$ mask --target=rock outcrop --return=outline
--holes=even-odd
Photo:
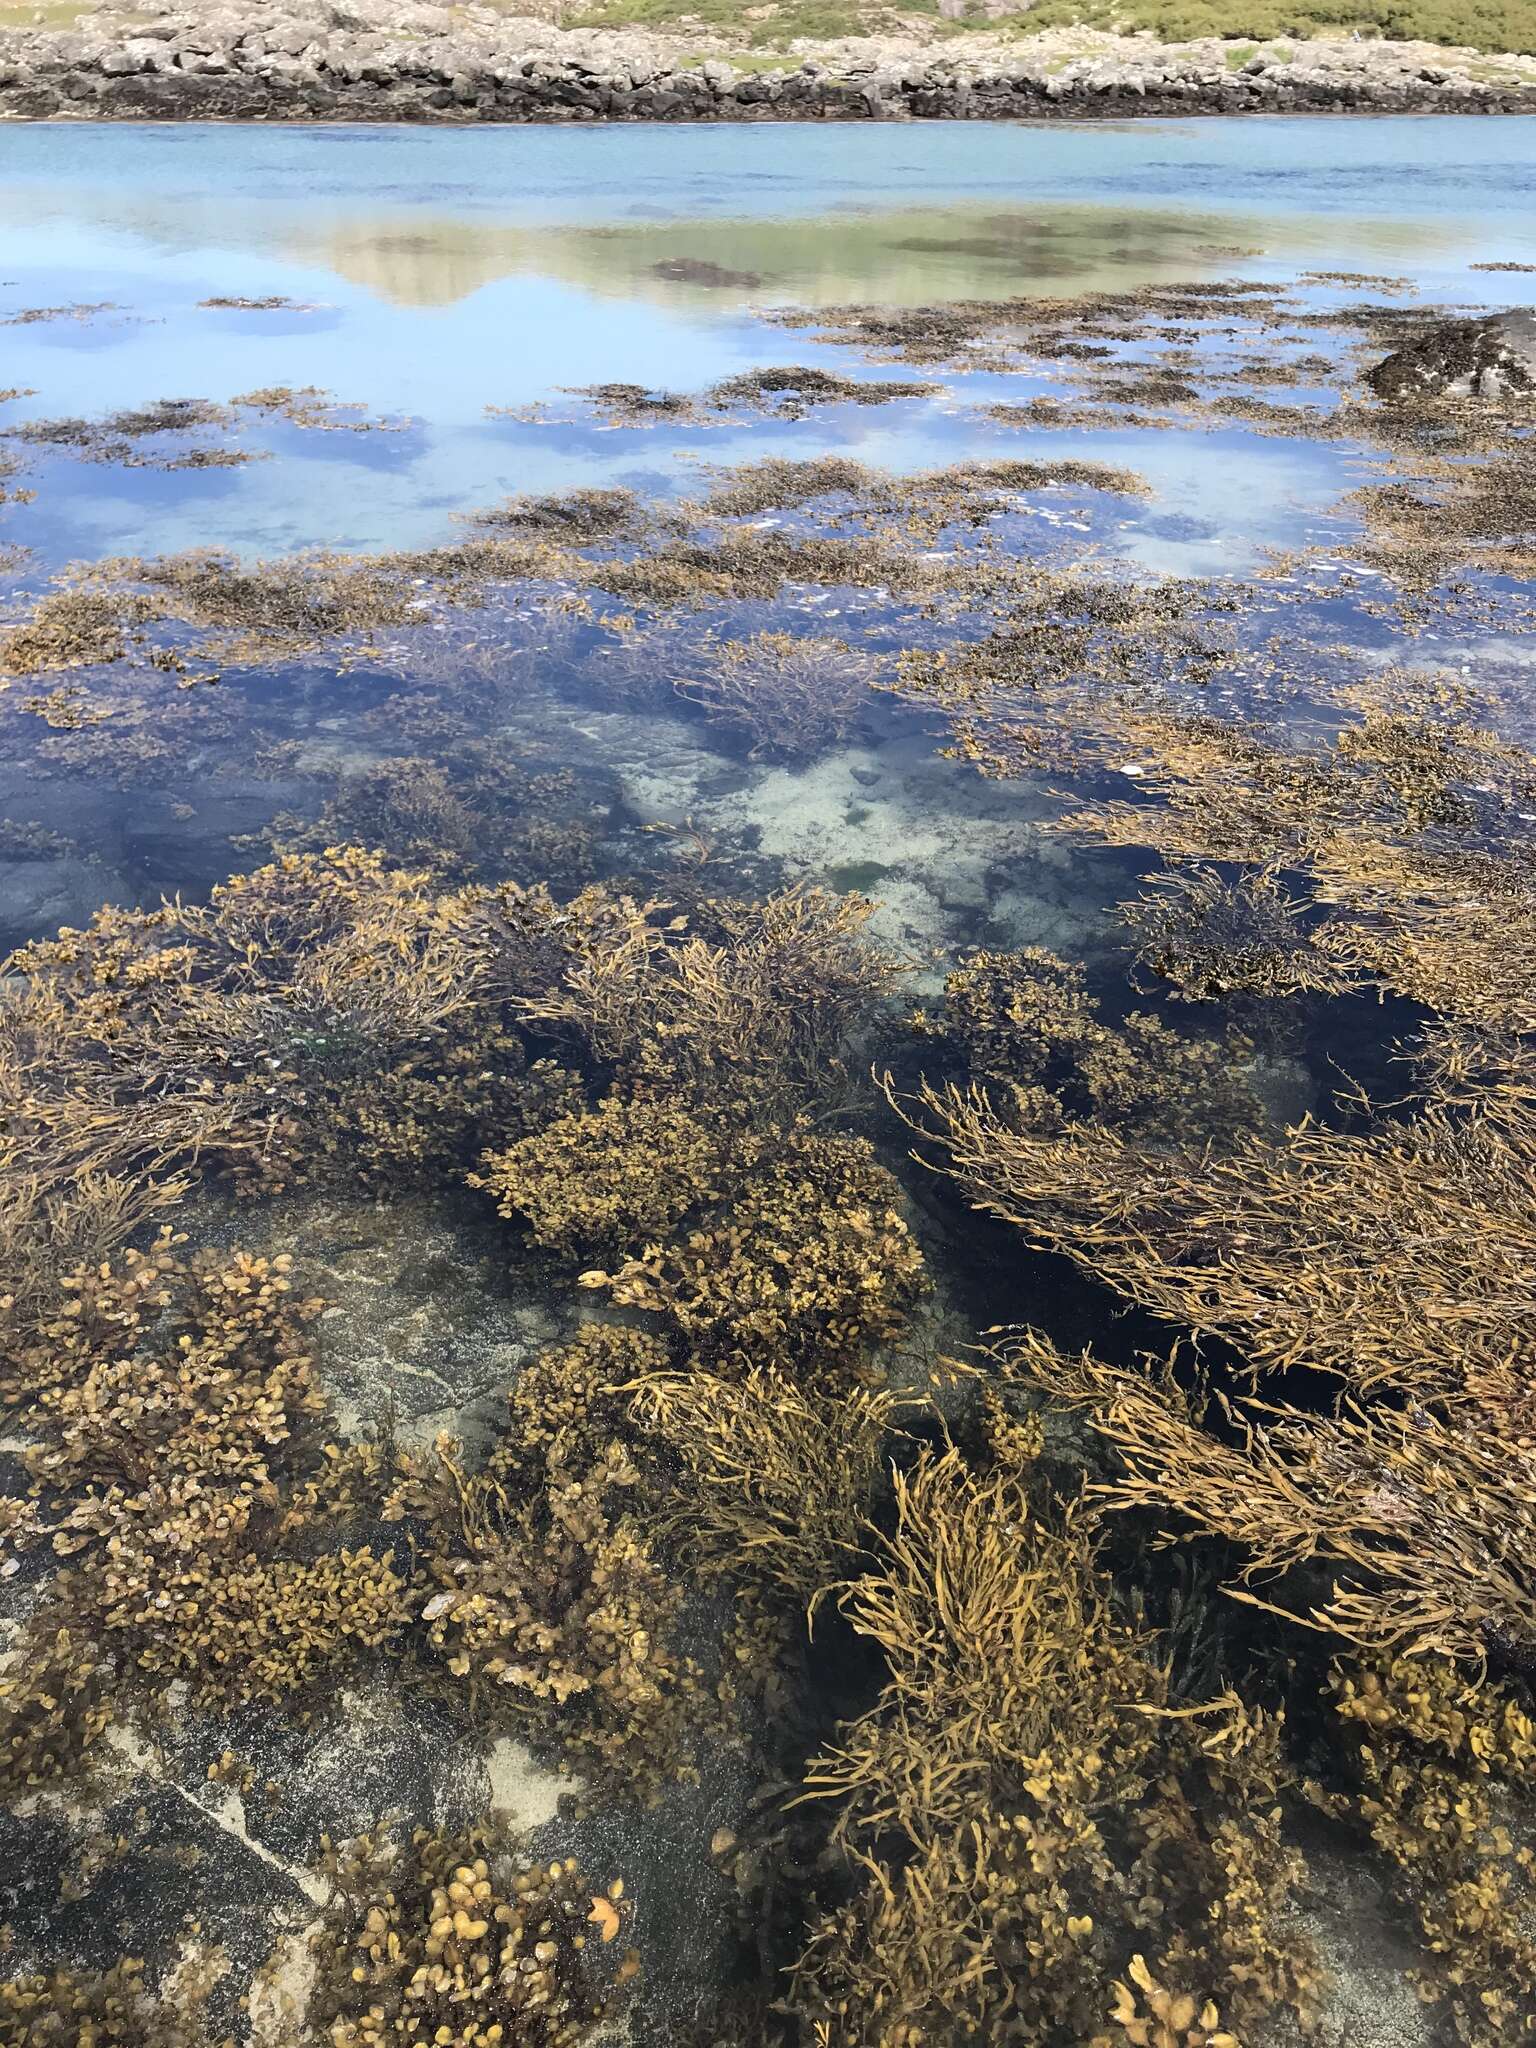
[[[1270,49],[1213,40],[1167,47],[1150,38],[1060,31],[1024,38],[979,33],[926,45],[914,37],[865,37],[834,44],[798,44],[766,69],[760,54],[735,62],[730,50],[700,61],[695,44],[638,30],[565,31],[542,19],[501,15],[487,8],[397,4],[377,0],[295,13],[291,0],[260,0],[251,9],[192,12],[175,0],[150,0],[130,14],[87,13],[71,31],[38,28],[0,33],[0,118],[84,118],[501,121],[1125,117],[1132,114],[1369,111],[1536,112],[1536,64],[1423,45],[1351,41],[1296,42]]]
[[[1522,308],[1482,318],[1439,321],[1370,370],[1367,380],[1379,397],[1398,403],[1421,398],[1466,397],[1493,399],[1536,392],[1536,309]]]

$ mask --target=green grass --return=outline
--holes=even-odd
[[[1234,71],[1263,43],[1351,33],[1470,47],[1489,53],[1536,54],[1536,0],[1035,0],[1028,13],[989,22],[978,0],[971,0],[972,18],[957,21],[939,16],[937,0],[908,0],[900,6],[876,0],[777,0],[770,10],[746,0],[596,0],[563,17],[569,27],[638,27],[718,40],[702,54],[780,50],[796,38],[819,41],[906,28],[935,41],[979,29],[1025,36],[1045,28],[1148,30],[1169,42],[1216,36],[1236,43],[1227,60]],[[82,9],[78,0],[0,0],[0,29],[70,26]],[[518,12],[519,0],[502,0],[510,12]]]
[[[1536,0],[1038,0],[1022,25],[1030,29],[1078,25],[1104,28],[1148,29],[1171,42],[1211,36],[1266,42],[1283,37],[1360,33],[1391,38],[1468,46],[1490,52],[1536,53]]]
[[[36,0],[27,0],[27,4],[16,4],[16,0],[0,0],[0,30],[28,29],[35,27],[58,29],[71,27],[77,15],[82,11],[81,0],[66,0],[66,4],[59,4],[59,0],[49,0],[49,4],[36,4]]]
[[[747,0],[600,0],[600,4],[562,15],[563,25],[575,28],[642,27],[660,31],[690,32],[696,27],[717,29],[733,43],[740,41],[759,48],[781,48],[796,38],[821,41],[915,27],[932,41],[971,31],[985,23],[951,21],[940,16],[935,0],[913,0],[899,7],[859,4],[859,0],[778,0],[768,19],[747,19]]]
[[[940,17],[935,0],[913,0],[902,6],[879,5],[877,0],[780,0],[767,19],[747,19],[764,11],[745,0],[600,0],[564,19],[572,27],[640,26],[658,30],[714,30],[735,44],[779,49],[795,38],[822,40],[907,27],[935,39],[980,28],[1026,36],[1040,29],[1080,26],[1101,29],[1148,30],[1169,42],[1217,36],[1246,46],[1240,59],[1232,52],[1234,70],[1262,43],[1350,33],[1472,47],[1490,53],[1536,54],[1536,0],[1037,0],[1027,13],[997,21],[987,21],[977,0],[970,19],[958,22]]]

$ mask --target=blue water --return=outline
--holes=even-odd
[[[7,185],[32,187],[51,219],[83,218],[110,186],[121,200],[150,196],[186,207],[188,246],[196,246],[192,216],[238,201],[255,208],[328,204],[580,223],[599,219],[811,216],[837,206],[950,205],[964,200],[1131,203],[1358,215],[1380,220],[1450,218],[1508,228],[1530,247],[1536,228],[1536,121],[1520,118],[1358,116],[1074,124],[755,125],[711,128],[682,124],[568,128],[253,127],[24,125],[0,131],[0,165]]]
[[[1496,306],[1520,295],[1523,280],[1470,266],[1536,258],[1536,121],[1350,118],[1116,124],[409,129],[83,125],[0,127],[0,317],[26,307],[107,304],[109,311],[0,330],[0,387],[23,387],[4,420],[102,413],[164,397],[229,398],[258,386],[316,385],[410,424],[389,436],[249,426],[242,444],[281,457],[236,470],[160,474],[39,453],[25,539],[43,561],[208,543],[260,554],[319,544],[359,550],[443,537],[458,514],[515,491],[624,480],[657,492],[696,484],[699,465],[835,449],[902,471],[989,453],[1048,453],[1056,438],[999,431],[973,408],[1008,392],[1000,379],[953,379],[941,400],[819,414],[791,430],[752,423],[612,434],[574,409],[560,387],[618,380],[691,392],[748,365],[815,360],[871,375],[857,359],[763,322],[758,307],[1127,289],[1151,281],[1363,269],[1407,277],[1425,297]],[[1135,464],[1157,485],[1161,511],[1213,519],[1219,536],[1193,545],[1137,541],[1152,566],[1183,570],[1241,566],[1256,548],[1305,539],[1351,479],[1345,453],[1223,435],[1071,436],[1070,452]],[[201,309],[205,297],[285,295],[303,310],[232,312]],[[723,280],[703,285],[667,273],[680,259],[713,264]],[[533,424],[487,414],[541,403],[553,412]]]

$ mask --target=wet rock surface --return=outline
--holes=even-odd
[[[1536,391],[1536,310],[1524,307],[1485,318],[1441,321],[1387,357],[1369,373],[1369,382],[1379,397],[1395,402],[1423,397],[1469,397],[1490,399]]]
[[[474,1447],[504,1416],[507,1387],[538,1349],[568,1335],[575,1318],[556,1316],[543,1290],[496,1251],[495,1233],[426,1200],[401,1199],[370,1206],[322,1199],[293,1205],[271,1238],[274,1252],[282,1234],[305,1245],[306,1267],[328,1305],[317,1325],[327,1384],[345,1433],[388,1425],[403,1445],[428,1447],[442,1430]],[[248,1241],[252,1219],[239,1207],[213,1234],[215,1241]]]
[[[870,36],[823,44],[795,43],[782,59],[699,57],[697,43],[632,29],[568,31],[536,18],[501,15],[487,8],[396,5],[299,15],[282,6],[198,12],[152,0],[147,8],[82,15],[72,30],[36,28],[0,34],[0,117],[517,121],[1124,117],[1130,114],[1369,111],[1536,112],[1536,69],[1530,61],[1407,43],[1319,40],[1254,51],[1215,39],[1176,45],[1086,31],[1050,31],[1024,39],[978,33],[927,46],[912,36]]]
[[[631,2019],[657,2041],[690,2029],[730,1975],[738,1937],[735,1895],[708,1854],[717,1830],[741,1826],[764,1770],[748,1726],[738,1741],[700,1744],[696,1780],[667,1785],[648,1807],[590,1797],[581,1776],[507,1734],[476,1733],[430,1689],[404,1683],[386,1655],[292,1714],[250,1704],[224,1714],[195,1708],[177,1684],[137,1723],[116,1727],[83,1778],[44,1784],[0,1811],[0,1913],[20,1953],[66,1957],[83,1970],[106,1970],[125,1954],[144,1959],[151,1981],[199,1970],[214,1982],[205,2022],[210,2042],[232,2034],[258,2048],[289,2048],[312,2037],[303,2018],[315,1967],[309,1947],[330,1889],[320,1867],[322,1847],[387,1824],[463,1829],[486,1820],[517,1835],[533,1859],[572,1855],[604,1881],[623,1879],[641,1971]],[[388,1428],[403,1447],[448,1431],[471,1451],[505,1411],[507,1390],[537,1348],[570,1331],[576,1316],[477,1225],[473,1215],[410,1199],[375,1204],[302,1196],[261,1211],[212,1197],[182,1219],[199,1245],[303,1243],[308,1275],[330,1304],[314,1327],[317,1358],[342,1440]],[[717,1595],[691,1602],[686,1649],[708,1662],[728,1611]],[[0,1678],[12,1670],[27,1591],[13,1578],[0,1605]]]

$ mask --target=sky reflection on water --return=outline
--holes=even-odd
[[[1360,269],[1409,273],[1426,295],[1502,305],[1519,282],[1469,265],[1536,256],[1536,122],[1448,119],[996,126],[535,129],[12,127],[0,134],[0,203],[9,221],[0,273],[0,311],[107,301],[116,311],[0,330],[0,384],[31,388],[6,417],[89,416],[173,395],[223,399],[258,386],[314,384],[414,423],[401,435],[249,435],[284,458],[237,470],[163,473],[45,458],[27,537],[46,559],[207,543],[263,553],[319,544],[359,550],[442,537],[453,515],[511,492],[609,480],[687,488],[699,463],[834,449],[902,471],[989,453],[1049,453],[1053,437],[1002,432],[967,409],[980,384],[938,401],[819,413],[786,435],[781,423],[610,434],[597,422],[529,425],[487,418],[487,406],[522,407],[572,386],[614,380],[691,391],[748,366],[814,359],[856,371],[857,359],[753,318],[753,306],[1124,290],[1149,281]],[[1074,435],[1071,452],[1135,464],[1157,485],[1160,512],[1214,527],[1204,541],[1137,541],[1152,567],[1241,567],[1254,547],[1296,540],[1348,482],[1346,454],[1226,435]],[[283,295],[312,310],[250,313],[200,310],[202,298]],[[725,277],[691,283],[700,264]]]

